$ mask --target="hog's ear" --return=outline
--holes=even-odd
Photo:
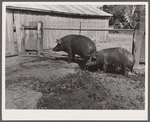
[[[60,42],[59,41],[59,39],[56,39],[56,43]]]
[[[94,61],[96,61],[96,56],[92,57],[91,59],[92,63]]]
[[[56,43],[57,43],[61,44],[62,40],[60,39],[56,39]]]

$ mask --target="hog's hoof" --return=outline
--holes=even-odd
[[[122,74],[124,77],[128,77],[128,72],[122,72]]]
[[[102,71],[99,69],[96,71],[101,74]]]
[[[86,70],[82,70],[82,73],[87,73],[87,71]]]
[[[101,74],[105,74],[107,72],[101,71],[98,72]]]
[[[125,77],[129,78],[128,74],[124,74],[124,78]]]

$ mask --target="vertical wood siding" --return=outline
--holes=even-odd
[[[107,19],[82,19],[81,22],[82,22],[81,27],[83,29],[105,29],[107,28],[108,30],[108,24],[109,24]],[[97,43],[105,41],[107,41],[107,38],[105,37],[108,37],[108,31],[83,31],[80,33],[92,39],[93,40],[97,41],[95,42]]]
[[[108,20],[106,19],[89,19],[73,18],[69,17],[53,16],[51,14],[38,12],[17,10],[13,10],[14,14],[14,20],[16,28],[17,39],[18,45],[18,49],[20,53],[21,49],[21,30],[20,32],[21,25],[29,25],[29,22],[36,21],[42,21],[43,23],[43,27],[50,28],[68,28],[79,29],[80,27],[80,21],[81,23],[81,28],[84,29],[99,29],[108,28]],[[66,35],[73,34],[79,34],[79,31],[65,30],[43,30],[43,49],[47,49],[52,48],[56,45],[55,41],[60,38]],[[81,31],[81,34],[86,36],[92,39],[92,40],[96,40],[97,43],[103,41],[105,41],[107,36],[108,36],[108,32],[104,31]],[[8,28],[10,28],[11,23],[12,24],[9,19],[7,17],[7,20],[9,24]],[[27,38],[29,35],[29,31],[25,30]],[[8,11],[7,10],[7,15],[9,18],[9,14],[12,12],[8,13]]]
[[[15,49],[15,43],[14,45],[15,40],[13,32],[13,15],[11,10],[7,10],[6,17],[6,53],[9,53],[13,55],[14,54],[16,54]]]

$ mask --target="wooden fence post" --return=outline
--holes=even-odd
[[[140,65],[138,64],[142,61],[144,64],[145,60],[145,16],[142,16],[141,13],[141,11],[139,15],[140,17],[140,22],[139,22],[137,27],[134,32],[133,40],[133,44],[132,53],[135,58],[135,65]]]
[[[18,52],[19,54],[18,49],[17,36],[16,31],[16,27],[13,23],[13,33],[14,41],[15,53],[18,54]]]
[[[80,22],[80,26],[79,35],[81,35],[81,20]]]
[[[24,54],[25,52],[25,28],[23,24],[21,27],[21,53]]]
[[[38,52],[42,52],[43,50],[43,23],[42,22],[38,22],[38,29],[37,27],[38,31],[37,29],[38,33]]]

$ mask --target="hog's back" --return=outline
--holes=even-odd
[[[96,52],[95,55],[98,55],[98,62],[99,62],[105,59],[106,60],[112,58],[112,59],[115,58],[119,58],[120,61],[125,62],[130,66],[134,64],[134,58],[132,54],[126,49],[120,47],[117,47],[113,48],[109,48],[101,50]]]
[[[119,47],[117,48],[120,55],[124,56],[125,59],[123,60],[126,61],[127,67],[129,67],[130,68],[131,66],[132,68],[135,62],[135,59],[133,55],[126,49]]]
[[[107,48],[109,49],[104,49],[96,52],[95,55],[97,55],[97,64],[105,64],[107,62],[109,64],[114,63],[118,63],[116,62],[120,61],[120,57],[118,53],[118,50],[117,52],[115,48]]]
[[[127,65],[125,66],[130,68],[133,67],[135,61],[133,56],[127,49],[120,47],[114,47],[116,48],[111,48],[105,49],[101,51],[100,50],[101,55],[103,55],[107,54],[108,57],[111,58],[109,57],[114,58],[119,58],[119,62]]]
[[[68,35],[62,38],[61,39],[66,47],[67,49],[68,47],[72,49],[72,52],[81,56],[89,56],[96,51],[96,48],[94,42],[90,39],[89,38],[82,35]]]

